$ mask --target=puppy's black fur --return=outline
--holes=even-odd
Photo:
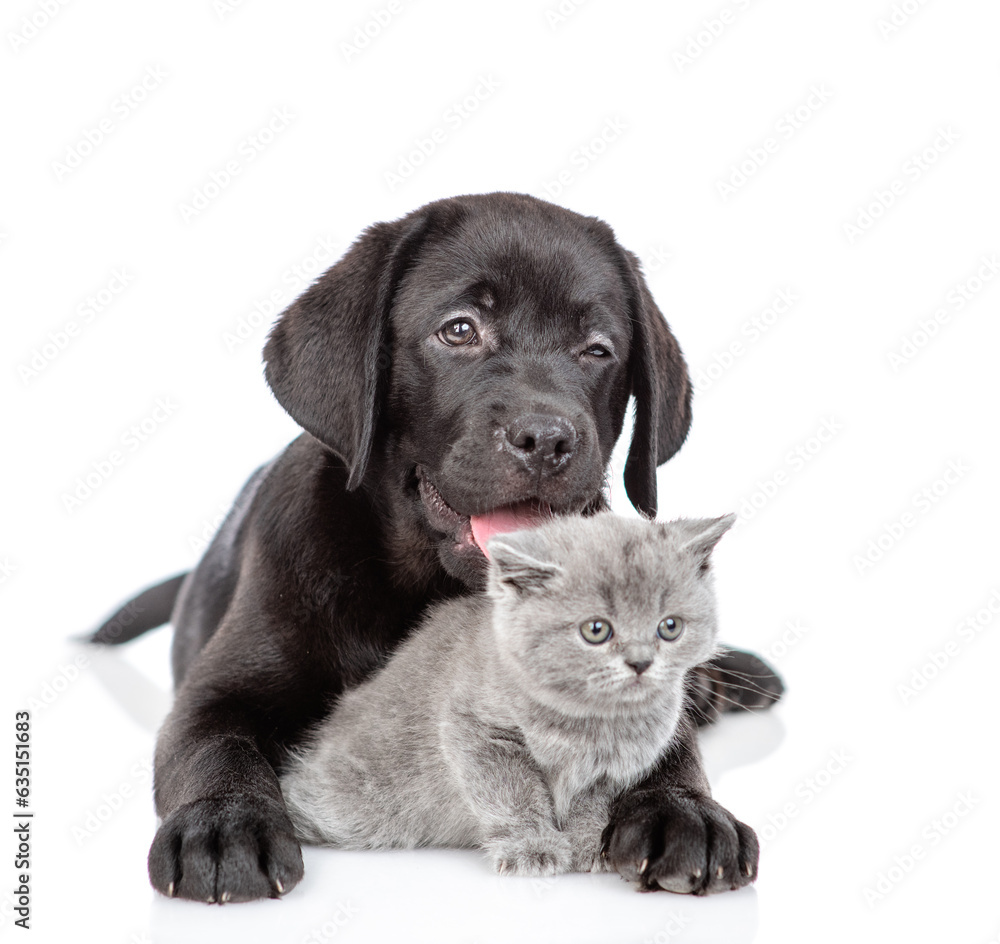
[[[646,515],[656,514],[656,467],[681,447],[690,423],[690,383],[680,348],[651,297],[637,265],[605,224],[521,194],[493,194],[446,199],[365,232],[344,256],[281,316],[265,347],[266,376],[276,397],[307,432],[249,480],[201,563],[183,584],[173,611],[176,703],[157,740],[155,802],[163,820],[148,857],[151,882],[165,894],[206,901],[237,901],[282,894],[302,877],[302,861],[274,774],[290,748],[344,690],[379,668],[430,602],[482,586],[486,563],[473,538],[469,517],[524,503],[559,514],[602,508],[605,471],[632,393],[637,413],[624,477],[629,500]],[[762,707],[781,694],[778,678],[750,654],[736,653],[726,668],[708,666],[692,687],[687,733],[649,781],[622,799],[604,838],[613,865],[644,885],[703,893],[747,884],[757,873],[754,833],[711,800],[694,741],[694,718],[724,709],[739,692],[746,707]],[[730,682],[749,670],[757,674],[758,692],[748,698],[745,681]],[[146,612],[136,629],[154,625],[166,612]]]

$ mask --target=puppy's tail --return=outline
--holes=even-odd
[[[83,638],[93,644],[115,645],[127,642],[152,629],[169,621],[182,585],[188,574],[182,573],[146,589],[120,608],[93,633]]]

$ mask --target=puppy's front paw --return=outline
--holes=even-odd
[[[678,893],[701,895],[740,888],[756,880],[759,854],[758,840],[753,830],[712,799],[698,796],[659,796],[622,811],[604,831],[604,855],[612,868],[645,890],[662,889]]]
[[[495,870],[500,874],[527,876],[546,876],[570,871],[572,864],[572,855],[569,841],[564,835],[554,829],[546,833],[515,837],[498,837],[484,844],[484,848]]]
[[[279,896],[290,890],[303,876],[302,856],[288,815],[282,806],[250,797],[197,800],[178,807],[164,820],[156,834],[148,858],[149,877],[154,888],[168,896],[220,904]]]

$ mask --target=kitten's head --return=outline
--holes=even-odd
[[[558,518],[535,529],[499,535],[489,542],[490,566],[488,590],[494,609],[493,621],[499,650],[525,690],[542,702],[567,713],[580,716],[633,711],[680,698],[684,673],[714,654],[717,626],[710,557],[717,542],[736,520],[735,514],[715,519],[682,519],[670,522],[625,519],[606,512],[590,517]]]

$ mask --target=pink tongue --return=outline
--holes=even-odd
[[[536,504],[529,502],[524,502],[517,505],[502,508],[483,515],[474,515],[470,517],[473,539],[488,559],[487,542],[495,535],[535,527],[548,517],[548,513]]]

